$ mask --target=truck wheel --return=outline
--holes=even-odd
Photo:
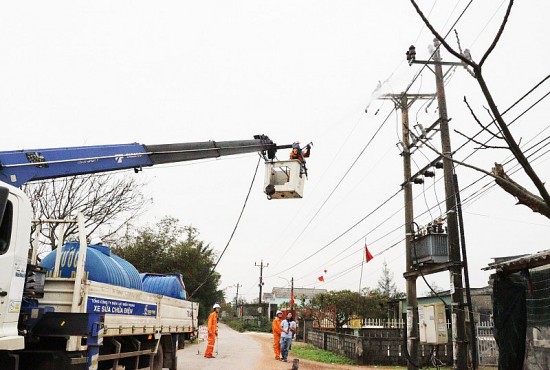
[[[153,370],[162,370],[163,368],[163,348],[161,344],[159,342],[159,346],[156,354],[154,358],[153,365]]]

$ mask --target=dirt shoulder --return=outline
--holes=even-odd
[[[292,360],[297,357],[294,357],[291,350],[288,357],[289,361],[288,363],[281,362],[274,359],[273,344],[273,338],[272,334],[266,333],[258,333],[254,332],[249,334],[260,343],[261,353],[261,357],[257,364],[257,368],[272,370],[281,369],[291,369],[292,365]],[[301,359],[300,358],[299,366],[299,370],[354,370],[358,369],[367,370],[370,368],[362,366],[344,365],[327,364]]]

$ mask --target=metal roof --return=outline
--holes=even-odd
[[[489,270],[494,269],[498,272],[504,272],[511,273],[519,271],[527,268],[528,269],[534,268],[550,264],[550,249],[528,255],[515,256],[503,258],[494,258],[494,262],[489,264],[488,267],[483,268],[483,270]]]

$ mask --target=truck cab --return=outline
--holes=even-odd
[[[26,280],[26,274],[31,227],[32,213],[31,205],[25,194],[19,189],[3,183],[0,187],[0,315],[0,350],[11,350],[24,349],[24,337],[18,334],[18,323],[21,307],[21,303]]]

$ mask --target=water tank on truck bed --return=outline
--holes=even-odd
[[[88,245],[85,269],[90,280],[134,289],[142,290],[143,286],[139,272],[132,264],[112,253],[109,246],[101,245]],[[80,247],[78,242],[68,242],[62,247],[60,263],[60,277],[69,278],[74,276],[76,269]],[[48,269],[47,276],[52,276],[54,269],[57,250],[51,252],[41,261],[40,266],[44,267]]]
[[[144,291],[148,292],[185,300],[187,297],[185,286],[181,274],[161,274],[144,273],[140,274]]]

